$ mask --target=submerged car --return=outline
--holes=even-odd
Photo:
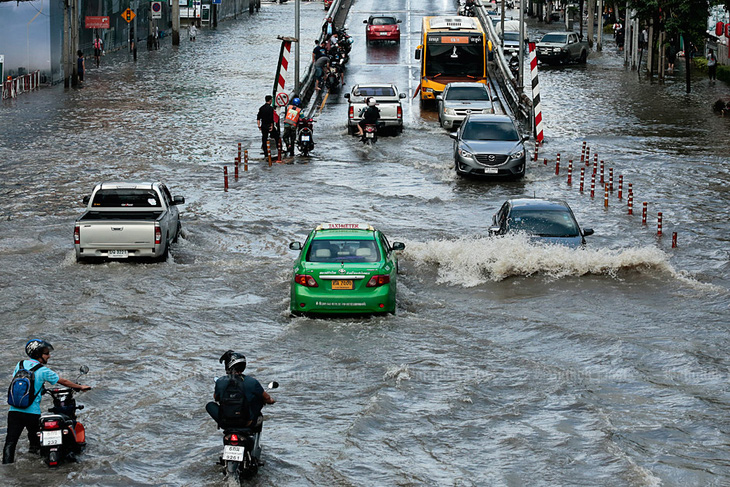
[[[458,131],[449,135],[455,140],[454,149],[455,169],[458,175],[487,176],[505,178],[520,178],[524,176],[526,165],[526,152],[523,142],[530,137],[521,137],[515,122],[508,115],[495,115],[469,114],[465,119]]]
[[[317,226],[308,236],[303,245],[299,242],[291,242],[288,248],[300,251],[293,270],[290,309],[292,313],[311,313],[334,314],[357,313],[396,313],[396,279],[398,266],[396,252],[405,248],[403,243],[395,242],[391,245],[385,235],[368,224],[347,224],[329,223]]]
[[[438,103],[438,115],[441,126],[445,128],[451,128],[460,124],[466,116],[473,113],[478,114],[490,114],[494,113],[492,98],[486,84],[475,82],[454,82],[446,85],[442,94],[436,96]]]
[[[399,44],[400,40],[400,29],[398,25],[402,21],[392,16],[379,15],[375,15],[362,22],[366,24],[366,44],[375,41],[393,41]]]
[[[558,244],[574,248],[586,245],[585,237],[593,234],[594,230],[590,228],[581,229],[569,205],[563,201],[525,198],[526,199],[511,199],[505,202],[497,213],[493,217],[493,222],[489,230],[490,235],[503,235],[515,232],[523,232],[534,238],[547,243]]]

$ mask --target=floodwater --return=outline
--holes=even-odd
[[[414,57],[422,15],[455,12],[454,1],[398,0],[387,5],[402,21],[403,37],[399,46],[365,46],[362,20],[384,8],[373,0],[357,0],[347,17],[354,44],[345,90],[358,81],[393,81],[410,96],[404,103],[405,132],[365,148],[345,130],[347,106],[341,94],[329,96],[315,123],[316,148],[311,158],[269,168],[259,153],[255,114],[271,87],[279,46],[276,35],[293,35],[293,3],[264,5],[256,18],[220,23],[218,31],[202,30],[196,42],[140,54],[136,65],[124,51],[105,56],[101,68],[90,67],[84,89],[47,88],[2,104],[0,154],[1,361],[6,383],[29,337],[44,337],[55,345],[51,366],[72,380],[79,365],[88,364],[93,391],[80,395],[89,446],[80,463],[49,470],[28,455],[22,438],[17,463],[2,468],[3,485],[210,486],[223,483],[217,462],[222,438],[203,409],[222,370],[217,358],[228,348],[247,354],[250,373],[264,382],[278,379],[277,404],[267,407],[263,442],[265,465],[251,485],[568,485],[647,486],[726,485],[730,482],[728,351],[729,119],[715,117],[710,106],[728,87],[695,76],[692,93],[686,95],[681,67],[661,85],[625,68],[609,37],[602,53],[592,53],[586,65],[543,69],[540,74],[546,141],[522,182],[464,181],[453,174],[452,142],[436,122],[436,114],[410,98],[419,82]],[[320,319],[289,317],[290,241],[302,241],[317,223],[369,221],[406,246],[401,258],[396,316]],[[182,237],[165,264],[115,262],[76,264],[72,244],[73,221],[82,211],[81,199],[99,181],[160,180],[186,199]],[[491,217],[507,198],[527,195],[568,200],[582,226],[596,229],[585,250],[544,247],[519,238],[487,239]],[[612,192],[606,209],[600,182],[594,199],[578,190],[582,141],[624,180],[623,198]],[[307,61],[324,12],[320,3],[303,2],[302,58]],[[250,171],[232,178],[237,141],[252,149]],[[634,185],[634,216],[627,215],[627,183]],[[554,26],[529,23],[531,37]],[[232,177],[229,192],[223,192],[223,165]],[[657,212],[663,212],[663,237],[656,237]],[[573,185],[567,185],[566,165],[574,159]],[[641,224],[641,202],[648,202],[647,226]],[[560,175],[555,175],[556,153],[561,153]],[[671,233],[678,232],[678,248],[671,248]]]

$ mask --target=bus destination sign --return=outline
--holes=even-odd
[[[437,33],[427,35],[427,44],[446,44],[448,45],[463,44],[479,45],[482,44],[482,35],[453,35]]]

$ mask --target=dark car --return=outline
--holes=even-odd
[[[371,16],[362,22],[366,24],[366,42],[369,43],[375,41],[393,41],[399,44],[400,40],[400,29],[398,25],[402,21],[392,16]]]
[[[526,199],[511,199],[505,202],[497,213],[493,217],[493,222],[489,230],[490,235],[503,235],[514,232],[524,232],[534,238],[549,243],[558,244],[574,248],[586,245],[585,237],[594,233],[593,229],[589,228],[581,229],[570,207],[564,201],[524,198]]]
[[[526,164],[526,152],[523,142],[530,137],[522,137],[515,122],[508,115],[469,114],[464,120],[458,131],[450,136],[455,140],[454,147],[455,171],[460,175],[465,175],[520,178],[524,176]]]

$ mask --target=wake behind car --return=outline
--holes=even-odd
[[[455,140],[454,149],[455,169],[458,175],[466,175],[508,178],[520,178],[524,176],[526,165],[526,152],[523,142],[530,137],[521,137],[515,122],[508,115],[495,115],[469,114],[465,119],[458,131],[449,135]]]
[[[438,103],[438,115],[441,126],[445,128],[451,128],[460,124],[468,114],[490,114],[494,113],[494,108],[491,95],[486,84],[474,82],[454,82],[446,85],[442,94],[436,96]]]
[[[170,245],[177,240],[181,230],[178,206],[186,202],[183,196],[173,196],[165,185],[159,182],[105,182],[95,186],[90,196],[83,197],[88,208],[75,223],[74,242],[77,261],[89,258],[123,259],[144,257],[166,260]]]
[[[490,235],[503,235],[516,232],[523,232],[546,243],[557,244],[575,248],[585,245],[585,237],[594,234],[593,229],[589,228],[581,229],[569,205],[563,201],[526,198],[522,199],[511,199],[505,202],[497,213],[493,217],[493,223],[489,230]]]
[[[398,25],[401,21],[393,16],[385,15],[372,15],[367,20],[363,20],[363,23],[367,24],[366,29],[366,42],[368,43],[380,41],[393,41],[399,44],[400,40],[400,29]]]
[[[357,313],[395,313],[396,303],[397,251],[405,248],[404,243],[396,242],[390,243],[383,233],[367,224],[345,224],[329,223],[320,225],[309,234],[303,245],[299,242],[291,242],[288,248],[300,251],[293,270],[290,309],[292,313],[311,313],[334,314]]]

